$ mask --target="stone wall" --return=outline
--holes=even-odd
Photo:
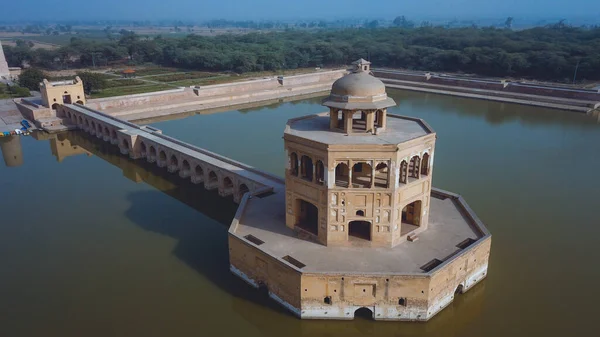
[[[403,81],[441,85],[450,87],[449,90],[453,87],[458,87],[475,89],[490,90],[523,94],[558,97],[558,98],[600,101],[600,90],[581,89],[535,84],[529,84],[504,80],[465,78],[456,76],[434,75],[427,73],[396,71],[373,70],[374,75],[382,79],[391,79]]]
[[[271,297],[299,316],[299,309],[301,306],[299,293],[301,276],[299,272],[288,266],[283,262],[276,259],[251,246],[251,244],[244,242],[232,235],[229,236],[230,268],[232,272],[254,287],[265,286],[268,290]]]
[[[114,108],[122,108],[135,107],[145,105],[159,104],[188,97],[192,97],[193,94],[191,89],[178,88],[180,89],[166,90],[157,92],[120,96],[96,99],[90,99],[86,104],[87,107],[98,110],[104,110]]]

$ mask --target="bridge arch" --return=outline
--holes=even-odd
[[[166,152],[163,150],[162,149],[159,153],[159,160],[164,161],[168,160],[167,159]]]
[[[147,152],[147,148],[146,144],[142,141],[140,143],[140,151],[142,156],[146,156]]]
[[[172,154],[170,158],[170,160],[169,164],[174,166],[178,166],[179,162],[179,161],[176,155],[174,154]]]
[[[149,156],[153,158],[156,158],[157,154],[156,148],[152,145],[149,148]]]
[[[182,162],[182,169],[188,171],[190,171],[191,167],[191,166],[188,160],[186,159],[185,158]]]
[[[129,143],[127,139],[125,138],[123,138],[121,143],[123,148],[125,149],[129,149]]]

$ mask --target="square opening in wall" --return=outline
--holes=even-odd
[[[306,266],[306,265],[297,260],[292,257],[288,255],[287,255],[282,258],[282,259],[295,266],[298,268],[302,268]]]
[[[473,243],[477,241],[471,238],[468,238],[464,240],[463,241],[456,245],[456,247],[463,249],[464,249],[468,247],[473,244]]]
[[[264,243],[265,242],[252,235],[247,235],[243,237],[245,238],[245,239],[257,245],[260,245]]]
[[[419,268],[423,270],[423,271],[428,272],[432,270],[444,262],[438,259],[433,259]]]

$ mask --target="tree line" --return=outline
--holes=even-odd
[[[443,72],[460,72],[491,76],[526,78],[567,82],[572,80],[577,67],[577,80],[600,80],[600,27],[580,28],[563,25],[555,25],[516,31],[510,29],[469,27],[457,28],[434,27],[426,25],[420,27],[368,28],[331,30],[266,32],[238,35],[228,34],[211,37],[194,35],[179,38],[145,37],[126,31],[121,31],[117,39],[109,40],[89,40],[73,37],[69,44],[56,50],[33,49],[25,42],[15,47],[5,46],[5,53],[10,66],[18,66],[25,62],[32,66],[53,69],[102,66],[126,63],[133,65],[147,63],[197,70],[243,72],[346,65],[359,58],[371,59],[375,67],[386,67]],[[404,20],[398,19],[397,25],[412,26]]]

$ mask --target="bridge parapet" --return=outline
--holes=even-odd
[[[127,155],[133,159],[143,159],[160,167],[166,167],[169,172],[178,173],[181,178],[189,178],[195,184],[203,184],[206,189],[217,189],[220,196],[225,197],[232,196],[234,201],[239,203],[245,193],[253,193],[259,191],[283,191],[284,181],[280,178],[247,165],[162,134],[161,130],[148,126],[139,126],[78,104],[69,104],[63,106],[67,118],[81,129],[103,140],[117,146],[123,155]]]

